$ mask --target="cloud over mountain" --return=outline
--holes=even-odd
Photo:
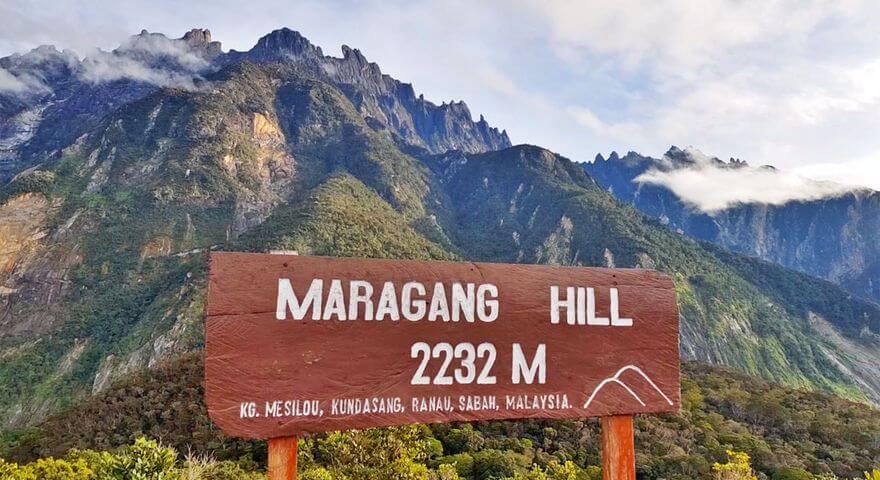
[[[162,87],[172,87],[188,89],[194,89],[203,72],[210,68],[210,57],[220,53],[220,44],[211,40],[208,30],[194,30],[179,39],[171,39],[162,34],[148,32],[144,30],[138,35],[132,37],[118,48],[111,52],[97,50],[83,61],[79,76],[84,80],[94,84],[125,79],[147,83]]]
[[[97,55],[86,58],[78,75],[85,81],[95,84],[125,79],[147,83],[162,87],[174,87],[188,89],[194,89],[198,75],[193,72],[180,72],[162,68],[152,67],[148,64],[129,57],[117,55],[100,51]]]
[[[719,211],[739,204],[754,203],[773,205],[781,205],[794,201],[807,201],[843,195],[861,188],[827,181],[817,181],[770,167],[752,167],[742,162],[725,163],[715,158],[710,158],[695,148],[682,151],[685,161],[664,156],[659,166],[650,169],[633,180],[639,183],[664,186],[686,202],[707,213]]]
[[[47,90],[46,85],[38,78],[34,76],[25,74],[15,75],[0,67],[0,94],[7,94],[20,95],[32,93],[37,93]]]

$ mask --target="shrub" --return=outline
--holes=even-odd
[[[532,469],[525,473],[518,473],[513,476],[514,480],[591,480],[593,477],[586,471],[580,468],[571,461],[567,461],[561,464],[554,460],[547,464],[547,466],[543,469],[537,465],[533,465]]]
[[[758,480],[753,472],[749,462],[750,460],[749,456],[745,453],[728,450],[727,454],[729,458],[728,462],[723,464],[717,463],[713,464],[713,472],[715,480]]]
[[[173,449],[161,446],[157,442],[143,438],[138,438],[134,444],[123,447],[115,454],[110,471],[120,480],[164,480],[173,478],[177,454]]]
[[[264,475],[246,470],[236,463],[228,461],[221,461],[219,462],[208,456],[188,455],[182,466],[176,470],[175,476],[175,480],[256,480],[265,479]]]
[[[805,470],[799,468],[783,467],[774,472],[771,480],[813,480],[814,476]]]
[[[433,477],[437,480],[461,480],[458,472],[454,466],[449,464],[442,464],[437,467],[436,475]]]
[[[581,469],[571,461],[567,461],[561,464],[557,462],[553,461],[547,465],[546,470],[550,479],[555,480],[578,480],[581,476]]]
[[[474,459],[472,455],[468,453],[457,453],[457,454],[445,456],[439,459],[439,466],[447,465],[455,469],[460,477],[467,478],[471,478],[474,473]]]
[[[12,463],[8,463],[0,458],[0,477],[4,480],[94,480],[94,473],[83,460],[68,461],[62,459],[44,458],[23,466]]]
[[[67,459],[74,461],[80,461],[85,463],[93,472],[94,476],[94,480],[115,480],[113,471],[115,458],[112,453],[104,451],[99,452],[91,450],[81,450],[75,449],[68,453]]]
[[[492,449],[486,449],[474,454],[474,477],[479,480],[495,479],[499,478],[512,477],[519,472],[521,473],[525,471],[528,464],[524,460],[524,456],[508,451],[504,451]]]
[[[316,468],[312,468],[307,470],[298,476],[302,480],[334,480],[333,475],[329,471],[322,467],[318,467]]]
[[[155,441],[139,438],[131,445],[125,446],[114,452],[86,450],[72,450],[65,459],[44,458],[25,465],[20,465],[0,460],[0,480],[265,480],[265,475],[247,470],[237,463],[229,461],[216,461],[208,456],[188,455],[184,461],[178,464],[178,453],[173,449],[162,446]],[[335,477],[312,476],[302,477],[313,480],[330,480]]]
[[[31,472],[27,472],[21,467],[15,463],[7,462],[0,457],[0,478],[7,480],[36,480],[36,476]]]

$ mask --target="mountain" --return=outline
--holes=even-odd
[[[177,41],[144,32],[119,49],[73,64],[63,81],[40,77],[52,92],[22,99],[25,109],[3,117],[4,124],[20,124],[20,112],[41,110],[27,138],[14,141],[7,171],[15,177],[0,189],[0,389],[0,421],[9,428],[26,427],[102,391],[140,371],[202,347],[207,251],[219,249],[253,251],[284,249],[315,255],[438,259],[658,268],[674,276],[682,315],[682,357],[727,366],[793,386],[830,391],[858,401],[880,402],[880,337],[880,305],[849,297],[834,285],[711,247],[674,233],[659,222],[616,200],[577,164],[538,146],[510,146],[506,134],[472,119],[463,103],[436,105],[414,95],[412,87],[387,77],[355,51],[345,48],[343,58],[328,57],[297,33],[286,29],[264,36],[250,52],[221,52],[206,31],[193,31]]]
[[[209,30],[195,29],[176,40],[145,30],[111,52],[98,51],[80,61],[74,53],[47,46],[0,59],[0,73],[20,88],[0,88],[0,182],[6,182],[17,173],[64,154],[60,151],[94,128],[108,112],[154,93],[161,88],[176,88],[190,91],[209,90],[213,87],[206,79],[226,67],[247,62],[296,64],[304,73],[334,85],[343,92],[374,130],[385,130],[411,145],[436,153],[452,149],[475,152],[498,149],[511,146],[507,134],[492,127],[482,118],[475,122],[466,104],[459,102],[437,105],[416,95],[412,85],[400,82],[382,73],[377,64],[368,62],[358,50],[343,46],[343,58],[326,56],[299,33],[288,29],[277,30],[265,36],[249,51],[223,53],[219,42],[213,41]]]
[[[754,201],[731,204],[719,209],[708,211],[682,197],[668,184],[645,181],[650,172],[672,173],[699,170],[700,162],[710,162],[709,170],[756,170],[743,162],[732,159],[727,163],[716,158],[702,159],[697,151],[672,147],[660,160],[630,152],[622,157],[613,152],[607,159],[599,155],[594,162],[584,164],[585,170],[604,188],[612,192],[617,199],[659,219],[671,228],[697,239],[714,243],[734,251],[761,258],[835,283],[857,295],[880,302],[880,244],[876,240],[880,227],[880,193],[866,189],[843,189],[815,198],[802,198],[775,204]]]

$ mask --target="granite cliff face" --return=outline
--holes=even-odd
[[[615,200],[574,162],[535,146],[507,147],[508,139],[481,120],[474,123],[463,103],[436,105],[415,96],[412,87],[387,77],[354,50],[345,48],[342,58],[328,57],[292,30],[279,30],[260,40],[252,51],[223,53],[203,30],[175,40],[144,33],[116,51],[74,64],[51,91],[1,120],[8,124],[23,110],[45,107],[32,136],[12,147],[11,181],[0,186],[0,230],[8,240],[0,244],[0,425],[23,427],[160,361],[201,347],[207,252],[217,249],[259,251],[286,249],[317,255],[489,261],[656,268],[674,277],[682,315],[682,357],[735,367],[747,373],[802,387],[828,390],[853,399],[880,402],[880,306],[849,297],[833,285],[693,242]]]
[[[328,80],[342,89],[372,128],[390,130],[410,144],[427,149],[430,153],[441,153],[451,149],[474,153],[505,148],[511,145],[506,133],[490,126],[482,116],[475,123],[465,102],[443,103],[439,106],[425,100],[423,95],[417,96],[411,84],[401,82],[383,73],[378,65],[368,61],[360,51],[343,45],[341,58],[324,55],[320,47],[315,46],[297,32],[285,28],[273,32],[261,38],[253,49],[247,52],[231,52],[224,61],[231,62],[246,60],[258,62],[294,62],[312,70],[312,74]]]
[[[0,90],[0,182],[5,182],[18,173],[46,161],[59,158],[60,150],[97,125],[98,121],[110,111],[145,97],[161,88],[173,88],[190,91],[212,89],[212,75],[224,68],[244,62],[295,65],[306,75],[334,84],[342,90],[374,130],[387,131],[410,146],[438,153],[454,149],[469,152],[481,152],[511,146],[506,133],[490,126],[482,117],[474,122],[467,106],[462,102],[437,105],[416,95],[412,85],[400,82],[382,73],[377,64],[368,62],[358,50],[343,46],[343,58],[326,56],[299,33],[288,29],[277,30],[263,37],[247,52],[223,52],[220,43],[212,40],[210,30],[194,29],[178,39],[170,39],[162,34],[143,31],[111,52],[97,51],[81,60],[72,51],[59,52],[52,46],[41,47],[25,54],[0,59],[0,74],[10,78],[17,87]]]
[[[814,200],[798,200],[779,205],[744,203],[708,213],[686,202],[666,186],[636,181],[638,177],[652,169],[672,170],[689,168],[695,161],[688,151],[672,147],[661,160],[630,152],[622,157],[613,152],[607,159],[599,155],[593,163],[584,164],[585,170],[602,186],[622,202],[631,204],[644,213],[658,218],[669,227],[703,241],[712,242],[732,250],[761,258],[836,283],[852,293],[878,301],[880,295],[880,192],[860,189]],[[742,162],[732,159],[728,163],[713,158],[720,169],[750,168]]]

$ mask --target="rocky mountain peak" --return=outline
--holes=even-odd
[[[736,168],[744,165],[738,163],[734,164],[729,164],[716,157],[710,156],[691,146],[682,148],[672,145],[663,157],[666,161],[671,161],[672,165],[677,168],[698,165],[712,165],[718,167],[732,167]]]
[[[343,55],[343,59],[350,61],[353,61],[358,64],[365,65],[369,63],[365,57],[359,49],[349,47],[348,45],[342,45],[341,47]]]
[[[675,145],[671,145],[663,156],[670,159],[677,160],[689,160],[690,156],[687,150],[679,147]]]
[[[281,61],[307,59],[316,59],[324,56],[322,51],[298,32],[285,27],[273,31],[259,39],[257,43],[248,53],[248,57],[254,60],[273,61]]]
[[[211,32],[207,29],[194,28],[184,34],[181,38],[182,41],[195,49],[203,51],[208,57],[213,58],[219,56],[222,52],[221,42],[212,40]]]
[[[306,75],[323,80],[340,88],[360,113],[372,123],[393,132],[406,142],[434,153],[457,149],[470,153],[501,149],[512,145],[507,134],[489,125],[485,118],[475,121],[464,101],[437,105],[416,94],[412,84],[401,82],[382,72],[378,64],[370,62],[360,50],[344,45],[341,57],[327,56],[299,32],[288,28],[277,29],[264,36],[248,51],[223,51],[208,29],[194,27],[178,39],[144,29],[111,51],[98,50],[82,60],[71,52],[60,52],[53,46],[41,47],[27,54],[0,58],[0,67],[12,77],[16,87],[12,95],[0,93],[0,127],[11,117],[25,111],[43,112],[51,100],[54,105],[38,118],[31,114],[32,124],[54,125],[43,129],[27,127],[28,137],[17,133],[20,129],[0,129],[0,160],[6,167],[0,171],[0,184],[26,168],[40,155],[56,150],[97,124],[106,113],[145,96],[159,88],[169,87],[194,90],[213,73],[241,62],[297,64],[296,72],[287,75]]]
[[[736,158],[731,157],[728,162],[728,165],[732,168],[741,168],[748,167],[749,165],[747,161]]]
[[[16,54],[0,59],[0,67],[8,69],[40,70],[44,71],[60,68],[72,69],[79,61],[77,55],[73,52],[69,50],[59,51],[54,45],[42,45],[31,50],[23,54]]]
[[[212,39],[210,30],[206,29],[201,29],[195,28],[185,33],[182,39],[186,42],[191,45],[204,45],[212,43]]]
[[[210,63],[222,53],[220,42],[212,41],[210,33],[207,29],[192,29],[181,38],[173,39],[161,33],[144,30],[132,37],[110,53],[119,57],[126,57],[150,67],[154,67],[192,71],[202,70],[208,67]],[[99,52],[98,58],[105,52]]]

